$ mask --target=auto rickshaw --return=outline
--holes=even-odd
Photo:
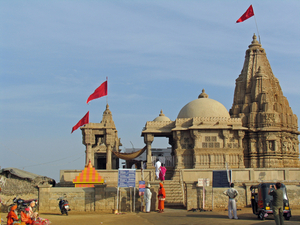
[[[274,189],[275,183],[261,183],[258,185],[253,185],[250,187],[251,193],[251,203],[253,214],[257,215],[259,219],[264,220],[269,214],[273,214],[272,205],[273,200],[273,196],[269,195],[268,192],[271,184]],[[289,206],[289,202],[287,194],[286,186],[285,185],[281,183],[281,188],[283,191],[283,213],[285,220],[289,220],[291,216],[291,210]]]

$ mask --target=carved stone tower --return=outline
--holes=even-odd
[[[233,104],[230,110],[231,118],[241,118],[243,126],[248,128],[243,141],[245,166],[252,168],[271,168],[300,167],[299,158],[298,135],[300,134],[298,130],[298,123],[297,116],[292,111],[287,99],[283,94],[278,80],[274,75],[266,55],[265,51],[254,35],[253,40],[246,52],[244,65],[240,75],[236,80],[236,84]]]
[[[111,151],[119,152],[119,146],[122,146],[118,137],[118,133],[115,126],[110,109],[107,103],[106,109],[103,113],[103,117],[101,123],[89,123],[81,128],[83,137],[83,143],[86,147],[86,163],[87,165],[90,159],[92,165],[97,169],[118,169],[118,158],[113,155]]]

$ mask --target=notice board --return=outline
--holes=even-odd
[[[136,174],[136,170],[134,169],[119,169],[118,174],[118,187],[135,187]]]
[[[231,170],[227,171],[228,170],[216,170],[214,171],[213,172],[213,187],[217,187],[221,188],[226,187],[230,187],[230,182],[229,182],[231,179]],[[228,180],[228,175],[226,174],[229,174],[229,178]]]

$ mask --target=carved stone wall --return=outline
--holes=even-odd
[[[241,118],[244,127],[249,128],[243,141],[245,161],[245,166],[252,168],[271,168],[296,167],[300,167],[299,159],[298,120],[296,115],[292,111],[287,99],[283,95],[278,79],[274,75],[266,55],[265,51],[258,42],[254,34],[252,43],[246,53],[244,65],[240,75],[236,80],[236,84],[233,104],[230,112],[231,118]]]
[[[97,169],[118,169],[118,159],[113,155],[111,151],[115,151],[119,152],[119,146],[121,146],[120,140],[118,137],[118,133],[115,126],[110,109],[107,103],[106,109],[103,113],[103,117],[101,123],[89,123],[81,128],[82,131],[83,143],[86,147],[86,164],[91,161],[92,165]]]

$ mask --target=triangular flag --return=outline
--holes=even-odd
[[[101,84],[94,92],[94,93],[89,96],[87,100],[87,103],[92,100],[102,97],[107,95],[107,80]]]
[[[255,15],[254,14],[254,13],[252,5],[250,5],[250,6],[247,10],[236,22],[237,23],[242,22]]]
[[[84,125],[89,123],[89,110],[84,117],[72,128],[72,132],[71,133],[73,133],[73,131],[74,131],[80,127]]]

